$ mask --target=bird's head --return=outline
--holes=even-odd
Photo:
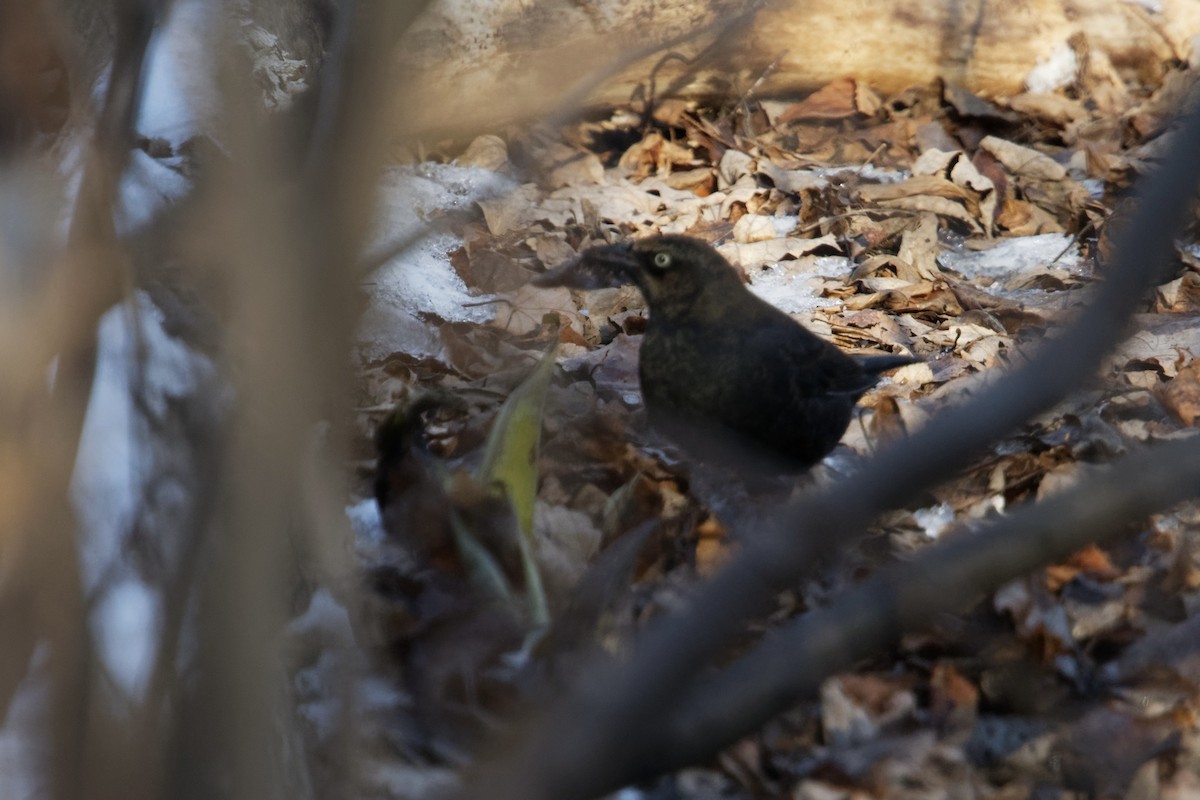
[[[535,285],[590,289],[616,287],[630,283],[637,284],[652,312],[673,304],[687,304],[706,291],[727,291],[729,286],[741,290],[741,281],[732,267],[715,249],[701,240],[679,235],[668,235],[641,239],[619,244],[596,246],[583,251],[575,258],[533,279]]]

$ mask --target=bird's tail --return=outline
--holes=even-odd
[[[862,370],[861,376],[862,380],[858,385],[848,386],[840,391],[830,393],[849,396],[857,398],[875,386],[878,382],[881,373],[906,365],[919,362],[923,360],[912,356],[900,355],[856,355],[852,356]]]
[[[919,362],[923,360],[914,356],[902,355],[859,355],[854,357],[864,371],[871,375],[876,376],[884,372],[903,366]]]

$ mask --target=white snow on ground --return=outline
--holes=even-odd
[[[944,533],[952,528],[955,523],[955,516],[954,509],[947,503],[943,502],[937,505],[920,509],[913,512],[914,519],[929,539],[937,539]]]
[[[1024,82],[1028,91],[1036,93],[1049,93],[1070,83],[1075,77],[1079,67],[1078,59],[1073,48],[1064,41],[1048,54],[1043,56],[1025,77]]]
[[[187,140],[200,133],[210,133],[218,111],[218,97],[207,51],[210,47],[208,36],[213,23],[211,5],[199,0],[185,0],[174,4],[165,25],[152,35],[147,51],[141,99],[134,130],[144,137],[165,139],[174,151]],[[191,183],[181,174],[182,160],[179,156],[162,159],[153,158],[140,149],[134,149],[120,183],[115,217],[118,235],[125,235],[147,223],[164,208],[187,193]],[[75,205],[89,143],[94,133],[89,127],[74,131],[66,146],[60,170],[68,178],[63,207],[68,215]],[[97,82],[92,94],[94,104],[99,108],[105,96],[109,75],[107,70]],[[70,223],[69,215],[61,220],[61,230],[65,233]]]
[[[753,293],[784,312],[792,314],[807,314],[818,308],[833,305],[838,301],[820,295],[825,282],[821,278],[845,277],[853,268],[853,263],[847,258],[839,256],[818,256],[779,262],[763,270],[751,272],[749,288]]]
[[[141,150],[133,150],[119,187],[119,202],[116,214],[118,234],[124,234],[136,230],[149,222],[164,208],[187,193],[191,184],[175,167],[176,159],[162,160],[153,158]]]
[[[118,186],[114,220],[118,236],[127,235],[148,222],[170,203],[183,197],[190,188],[190,182],[179,172],[181,158],[156,159],[136,149],[130,152],[127,168]],[[74,209],[83,175],[84,161],[89,152],[89,143],[94,133],[91,129],[80,129],[73,132],[64,145],[65,152],[60,168],[65,184],[60,210],[58,230],[60,237],[65,239],[71,223],[71,213]]]
[[[186,488],[161,479],[162,455],[154,451],[150,421],[164,417],[172,400],[189,396],[214,375],[214,365],[162,330],[162,314],[145,294],[138,294],[132,303],[119,305],[105,313],[99,325],[97,366],[71,487],[71,498],[80,523],[81,568],[85,592],[96,608],[90,620],[98,655],[117,687],[134,697],[145,687],[157,651],[161,612],[160,591],[134,574],[128,545],[151,490],[164,508],[186,504]],[[175,3],[166,24],[152,35],[148,50],[142,100],[135,124],[138,134],[167,140],[173,149],[207,128],[217,112],[217,97],[205,45],[213,17],[212,5],[196,0]],[[135,149],[120,182],[115,216],[118,234],[126,234],[148,223],[190,189],[190,181],[181,174],[181,158],[157,159]],[[74,207],[90,130],[77,131],[62,168],[69,177],[67,209]],[[97,102],[104,96],[106,76],[95,89]]]
[[[298,646],[311,648],[319,653],[315,659],[296,673],[294,683],[298,713],[311,727],[318,741],[326,742],[336,730],[344,711],[343,693],[339,689],[339,682],[345,679],[347,673],[346,654],[352,652],[356,646],[351,619],[347,611],[327,589],[321,588],[313,593],[307,610],[288,625],[288,635]]]
[[[356,542],[363,542],[377,545],[383,542],[386,537],[376,499],[369,497],[347,506],[346,511]]]
[[[114,307],[103,316],[99,329],[97,367],[71,488],[71,497],[80,525],[81,568],[86,595],[96,601],[96,612],[91,621],[100,655],[117,686],[134,696],[143,688],[158,640],[158,592],[134,575],[130,566],[129,543],[153,481],[161,499],[172,487],[162,485],[160,456],[151,448],[150,420],[163,418],[171,401],[191,395],[205,382],[211,380],[216,367],[162,330],[162,314],[145,295],[139,294],[134,304]]]
[[[1001,288],[1013,280],[1019,280],[1053,263],[1063,270],[1077,270],[1080,266],[1080,255],[1072,237],[1065,234],[1042,234],[1002,240],[990,249],[979,251],[963,251],[945,250],[938,257],[941,264],[973,280],[990,279]]]
[[[153,468],[153,455],[142,448],[149,434],[131,392],[141,383],[141,401],[154,416],[164,415],[170,400],[191,395],[215,368],[209,362],[163,331],[161,313],[143,293],[138,295],[134,307],[116,306],[103,316],[99,329],[97,366],[71,488],[71,497],[85,531],[81,541],[85,591],[94,592],[104,574],[123,561],[121,548],[141,506],[143,487]]]
[[[147,685],[156,661],[162,611],[161,592],[137,578],[131,576],[106,588],[93,612],[90,622],[95,641],[97,654],[116,684],[129,696],[137,696]]]
[[[463,243],[457,236],[444,233],[429,234],[407,252],[389,261],[371,276],[371,299],[359,330],[362,356],[370,361],[400,350],[418,356],[436,356],[442,351],[435,324],[421,320],[420,314],[433,314],[446,321],[486,322],[493,314],[488,306],[467,306],[488,298],[472,295],[449,263],[449,253]],[[395,168],[386,172],[379,188],[375,240],[370,252],[384,254],[389,247],[421,231],[426,221],[439,211],[467,210],[475,201],[513,188],[515,184],[507,177],[483,169],[445,164],[425,164],[413,167]]]
[[[216,22],[214,9],[220,6],[200,0],[183,0],[170,5],[170,13],[165,24],[153,36],[148,50],[142,100],[136,122],[136,131],[148,137],[166,139],[175,147],[198,133],[211,133],[211,124],[218,112],[219,106],[211,47],[212,36]]]

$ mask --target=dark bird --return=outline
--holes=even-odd
[[[535,285],[586,289],[636,284],[645,298],[650,313],[639,356],[639,375],[644,403],[652,424],[695,455],[771,472],[804,470],[818,462],[836,446],[849,424],[857,400],[878,381],[883,372],[918,360],[902,355],[852,356],[844,353],[749,291],[731,265],[712,246],[691,237],[672,235],[590,248],[565,264],[534,278]]]

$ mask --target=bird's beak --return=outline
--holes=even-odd
[[[632,282],[632,276],[638,265],[630,244],[619,244],[598,246],[589,248],[575,258],[532,279],[531,284],[541,287],[555,287],[559,286],[578,289],[591,289],[620,287]]]

